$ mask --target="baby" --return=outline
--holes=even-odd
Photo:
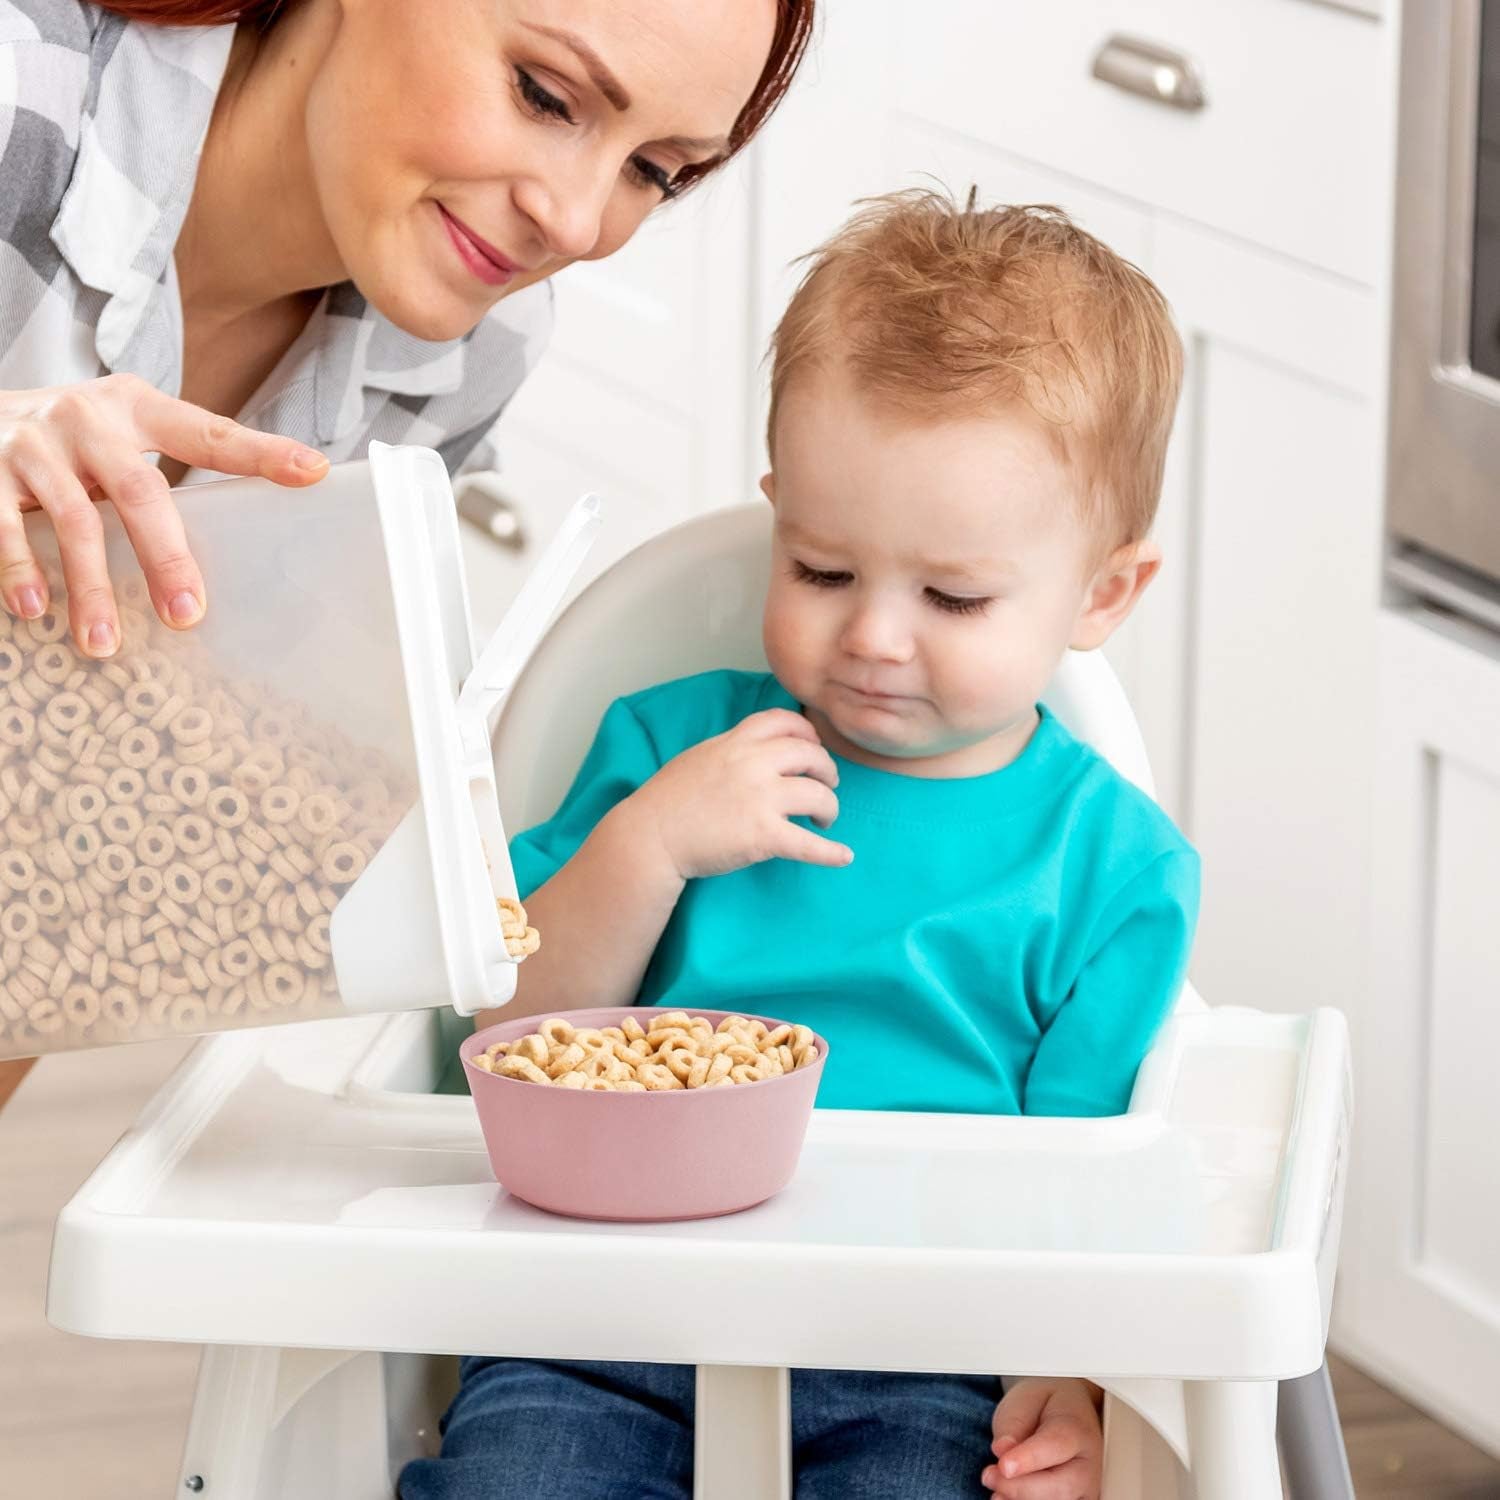
[[[1066,649],[1098,649],[1128,615],[1161,562],[1149,536],[1180,379],[1181,348],[1162,297],[1141,273],[1051,208],[963,209],[938,194],[913,191],[870,203],[818,253],[774,336],[767,497],[774,509],[773,569],[763,617],[768,674],[713,670],[616,701],[561,808],[512,847],[519,889],[546,942],[524,969],[520,1012],[629,1004],[757,1012],[806,1023],[831,1042],[819,1106],[1081,1116],[1118,1113],[1183,980],[1197,909],[1198,859],[1168,818],[1038,702]],[[983,1484],[1007,1500],[1099,1495],[1101,1392],[1082,1380],[981,1377],[794,1371],[793,1436],[798,1499],[958,1500]],[[691,1495],[693,1373],[684,1367],[473,1359],[445,1423],[444,1455],[404,1471],[404,1498]]]

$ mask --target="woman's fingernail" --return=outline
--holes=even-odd
[[[44,609],[44,602],[40,590],[33,586],[26,586],[19,590],[17,597],[19,611],[23,618],[33,619],[41,615]]]
[[[311,449],[303,448],[297,451],[294,458],[295,467],[310,472],[326,467],[329,461],[323,455]]]
[[[109,622],[99,621],[90,627],[88,633],[88,646],[91,652],[100,655],[109,655],[114,651],[116,638],[113,626]]]
[[[181,625],[191,624],[198,618],[201,611],[199,603],[195,595],[185,590],[173,596],[168,603],[168,611],[173,623]]]

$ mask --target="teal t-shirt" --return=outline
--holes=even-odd
[[[645,973],[638,998],[641,1004],[757,1013],[806,1024],[827,1038],[831,1047],[817,1102],[821,1107],[1095,1116],[1124,1110],[1139,1066],[1181,987],[1198,910],[1198,856],[1162,810],[1044,710],[1039,727],[1018,759],[996,772],[971,778],[929,779],[887,772],[837,758],[839,816],[830,834],[854,850],[853,864],[835,870],[779,859],[688,883]],[[771,675],[716,670],[660,685],[613,703],[564,803],[550,820],[516,837],[510,849],[522,899],[550,879],[609,810],[680,752],[766,708],[798,708]]]

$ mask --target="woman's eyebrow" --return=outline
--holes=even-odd
[[[582,38],[574,32],[522,21],[523,29],[544,36],[565,46],[578,57],[593,84],[618,113],[627,111],[632,105],[631,97],[597,52]],[[727,149],[729,143],[726,137],[702,138],[675,136],[662,142],[692,154],[715,155]]]

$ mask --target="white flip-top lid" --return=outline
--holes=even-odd
[[[420,800],[347,895],[334,923],[348,906],[346,951],[369,955],[363,974],[358,956],[345,959],[335,931],[335,955],[344,1002],[353,1009],[389,1008],[398,977],[374,936],[384,921],[401,921],[400,903],[425,907],[417,888],[428,871],[412,869],[413,862],[428,865],[448,992],[453,1007],[465,1016],[504,1003],[515,993],[517,960],[507,953],[494,898],[516,893],[496,791],[489,733],[490,717],[509,694],[593,542],[602,515],[599,498],[585,495],[573,508],[482,652],[474,654],[452,488],[442,458],[430,449],[371,443],[369,465],[386,551],[421,794]],[[431,930],[415,910],[404,913]],[[406,1004],[425,1003],[414,993]]]

